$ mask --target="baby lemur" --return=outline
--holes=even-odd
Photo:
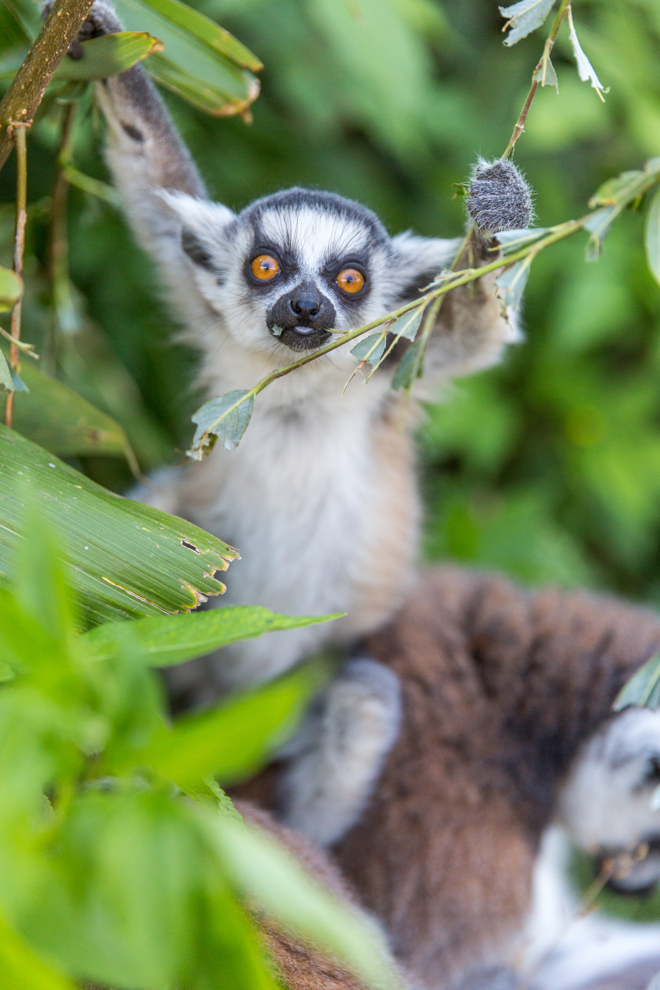
[[[274,634],[226,648],[219,660],[200,662],[177,673],[188,680],[189,700],[201,704],[226,687],[273,677],[327,641],[349,642],[377,627],[399,603],[409,584],[416,552],[419,511],[409,428],[401,432],[403,403],[390,389],[391,367],[381,370],[365,388],[356,380],[342,397],[342,388],[357,363],[349,344],[275,382],[259,396],[249,427],[237,450],[215,449],[205,461],[166,471],[153,480],[159,490],[143,489],[137,497],[192,520],[237,546],[243,559],[234,564],[224,603],[260,605],[294,615],[348,614],[334,623]],[[156,262],[169,299],[185,328],[185,338],[201,352],[201,383],[210,397],[253,385],[267,373],[336,338],[334,332],[356,328],[413,299],[453,259],[458,242],[401,234],[391,237],[371,210],[336,194],[296,188],[261,198],[237,214],[208,198],[204,185],[145,69],[138,65],[96,87],[108,127],[108,160],[134,235]],[[441,308],[426,362],[426,382],[434,385],[495,363],[518,332],[503,314],[491,273],[470,286],[451,292]],[[468,206],[477,223],[489,224],[472,238],[472,258],[493,260],[487,239],[493,231],[529,224],[530,190],[511,161],[477,165]],[[107,0],[95,0],[83,36],[119,31],[121,26]]]

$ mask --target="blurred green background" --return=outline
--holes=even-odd
[[[431,560],[450,558],[501,569],[524,581],[587,584],[660,603],[660,289],[647,270],[642,247],[643,216],[629,211],[614,225],[599,263],[585,263],[582,235],[544,252],[532,268],[523,314],[526,342],[510,350],[502,366],[457,385],[444,403],[430,408],[420,435],[421,473],[426,505],[425,554]],[[278,0],[193,0],[199,8],[229,29],[263,59],[262,95],[253,107],[254,121],[214,119],[169,96],[167,100],[214,196],[237,209],[259,195],[293,184],[319,186],[359,199],[377,211],[392,232],[411,227],[425,235],[458,235],[463,225],[461,201],[453,198],[453,183],[464,180],[477,154],[494,157],[503,151],[523,101],[549,24],[511,49],[502,46],[502,20],[494,0]],[[180,457],[191,434],[193,357],[169,342],[172,328],[149,268],[114,207],[72,188],[69,224],[73,293],[69,334],[59,342],[58,362],[64,378],[123,423],[146,470]],[[603,180],[660,152],[660,4],[655,0],[576,2],[575,21],[583,45],[609,92],[605,105],[576,74],[564,25],[553,56],[560,86],[539,91],[515,157],[536,191],[537,223],[546,226],[586,212],[586,200]],[[46,363],[55,361],[47,339],[46,200],[53,182],[57,128],[50,117],[32,132],[29,162],[31,211],[28,270],[33,276],[25,307],[24,335],[46,349]],[[77,129],[75,164],[90,175],[108,179],[100,150],[101,124],[91,104]],[[95,478],[121,491],[131,480],[123,461],[88,457],[82,464]],[[8,205],[0,213],[3,261],[8,263],[12,213]],[[0,175],[0,199],[7,204],[14,198],[11,166]]]

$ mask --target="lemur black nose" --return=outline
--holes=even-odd
[[[305,291],[289,300],[289,305],[292,311],[297,317],[308,318],[313,318],[318,315],[322,305],[322,298],[318,292]]]

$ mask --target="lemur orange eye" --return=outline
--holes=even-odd
[[[251,263],[251,271],[255,278],[264,281],[272,280],[280,271],[280,266],[277,260],[273,257],[267,254],[263,254],[256,257]]]
[[[351,268],[347,268],[340,272],[336,279],[336,283],[339,287],[343,291],[349,294],[355,294],[362,290],[365,283],[364,276],[357,269]]]

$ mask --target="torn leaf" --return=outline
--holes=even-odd
[[[218,439],[228,451],[237,447],[250,421],[254,405],[254,396],[247,390],[237,390],[225,394],[209,401],[196,411],[192,418],[197,427],[188,456],[200,460],[205,452],[210,451]]]
[[[645,244],[647,260],[651,271],[656,280],[660,283],[660,188],[658,188],[651,200],[647,216],[645,230]]]
[[[569,35],[577,65],[579,77],[583,81],[590,81],[592,87],[595,88],[600,99],[604,102],[604,94],[609,92],[609,87],[605,88],[599,80],[593,67],[580,45],[574,26],[570,4],[567,13],[569,28]]]
[[[375,369],[384,352],[386,344],[386,333],[381,331],[366,338],[361,340],[351,349],[351,353],[361,362],[367,362]]]
[[[499,7],[500,13],[508,20],[502,30],[510,32],[504,41],[504,46],[512,46],[543,24],[556,0],[520,0],[509,7]]]
[[[422,371],[422,364],[419,351],[420,345],[418,341],[408,349],[399,363],[394,374],[391,387],[395,390],[411,387],[416,377],[421,377]]]
[[[424,309],[424,304],[407,312],[393,322],[389,328],[389,333],[398,338],[402,337],[411,341],[414,341],[421,323]]]
[[[514,310],[519,308],[524,290],[531,266],[531,257],[529,256],[508,267],[496,280],[498,294],[506,306]]]
[[[591,234],[586,251],[586,261],[592,261],[598,260],[602,252],[602,243],[609,232],[611,224],[614,219],[623,208],[619,205],[610,205],[602,208],[596,211],[585,219],[584,226]]]
[[[541,66],[535,72],[534,77],[542,87],[549,85],[554,86],[559,93],[558,78],[555,69],[548,53],[544,50]]]

